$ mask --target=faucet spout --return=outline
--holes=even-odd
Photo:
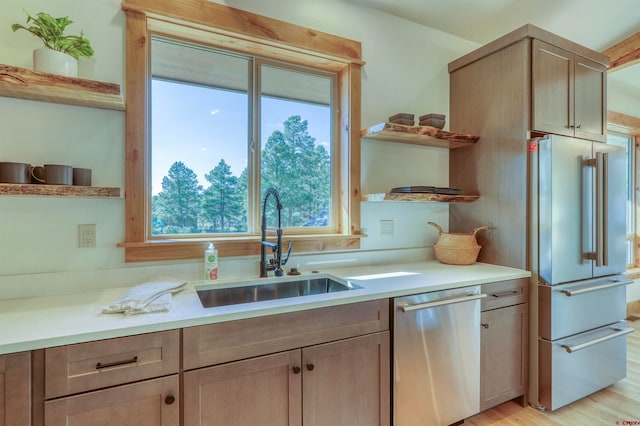
[[[260,277],[267,277],[268,271],[273,270],[275,276],[283,276],[283,271],[282,266],[286,265],[290,252],[292,246],[292,242],[289,243],[287,256],[283,261],[282,254],[282,239],[281,216],[282,205],[278,191],[274,188],[269,188],[265,193],[263,201],[261,228],[261,240]],[[275,198],[277,214],[277,228],[275,231],[277,239],[275,243],[266,240],[266,234],[267,230],[266,223],[266,206],[270,196]],[[266,259],[266,247],[271,247],[273,254],[273,258],[268,261]]]

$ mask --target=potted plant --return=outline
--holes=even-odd
[[[37,13],[35,17],[24,11],[27,16],[26,26],[19,24],[12,24],[12,30],[24,29],[42,40],[46,48],[35,49],[33,54],[34,70],[44,72],[64,75],[73,77],[77,76],[77,61],[80,56],[91,57],[94,53],[89,40],[84,37],[82,32],[78,35],[65,35],[64,32],[67,26],[74,22],[67,17],[56,18],[44,12]]]

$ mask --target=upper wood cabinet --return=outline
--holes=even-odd
[[[536,39],[532,43],[532,130],[606,142],[606,66],[571,52]]]
[[[0,356],[0,426],[26,426],[31,425],[31,376],[30,372],[31,364],[30,352],[23,352],[21,353],[4,355]]]
[[[534,130],[543,133],[564,133],[570,131],[572,136],[594,140],[604,140],[604,109],[605,89],[604,70],[608,65],[608,58],[600,53],[531,25],[526,25],[449,63],[450,81],[450,103],[449,124],[457,131],[481,136],[481,141],[466,148],[451,150],[449,157],[449,186],[461,189],[463,194],[482,194],[474,203],[450,203],[449,208],[449,232],[460,232],[489,223],[497,225],[492,231],[478,235],[478,242],[482,247],[478,261],[523,269],[529,269],[527,242],[530,235],[528,218],[530,203],[528,195],[528,137]],[[565,128],[576,122],[581,125],[578,130]],[[601,69],[601,74],[592,69]]]

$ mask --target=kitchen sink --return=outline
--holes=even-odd
[[[213,285],[196,287],[196,291],[204,308],[271,300],[338,292],[359,289],[360,287],[348,281],[339,281],[326,277],[271,282],[265,283],[255,283],[247,285],[221,288]]]

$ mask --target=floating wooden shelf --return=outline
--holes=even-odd
[[[475,136],[466,134],[446,131],[433,127],[427,126],[412,126],[389,123],[380,123],[361,130],[361,137],[402,143],[453,149],[459,148],[471,145],[478,141],[479,136]]]
[[[8,65],[0,64],[0,96],[48,102],[117,110],[125,110],[125,105],[120,90],[120,86],[116,84],[62,76],[38,72],[23,68]]]
[[[0,183],[0,196],[38,196],[61,197],[81,197],[104,198],[117,198],[121,197],[121,192],[120,188],[106,187],[94,187],[82,186],[60,185],[24,184],[20,184]]]
[[[480,195],[455,195],[426,193],[376,193],[374,194],[367,194],[363,196],[363,201],[391,201],[436,202],[472,202],[478,199]]]

